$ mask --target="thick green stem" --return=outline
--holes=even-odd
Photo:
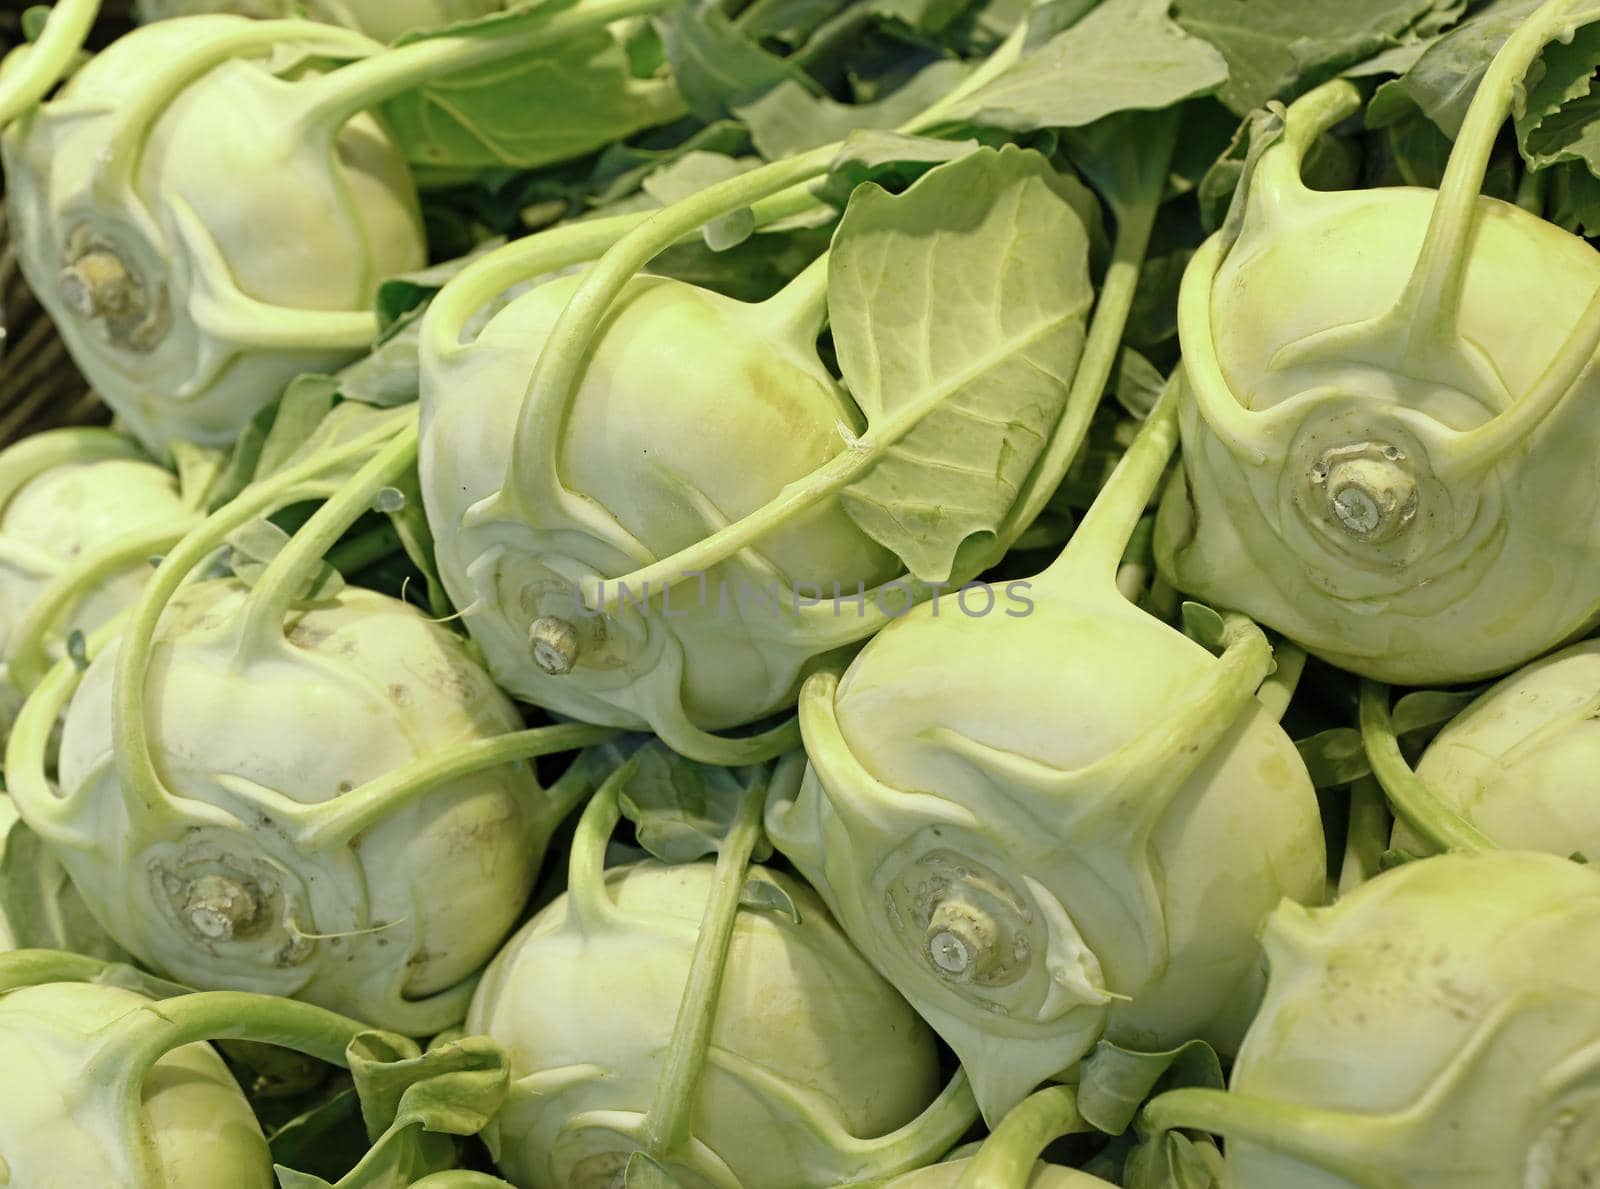
[[[733,822],[718,850],[712,887],[702,918],[668,1049],[643,1126],[645,1152],[665,1164],[690,1144],[699,1098],[697,1091],[704,1067],[747,872],[755,846],[761,838],[761,818],[769,783],[764,774],[744,790]],[[800,757],[792,755],[781,762],[770,783],[797,786],[804,762]]]
[[[1036,592],[1043,583],[1077,583],[1086,581],[1114,587],[1116,569],[1125,549],[1161,480],[1178,441],[1177,399],[1182,368],[1175,369],[1137,435],[1056,560],[1034,582]]]
[[[1030,1182],[1033,1168],[1046,1146],[1061,1135],[1093,1130],[1079,1113],[1077,1087],[1060,1084],[1035,1093],[1009,1112],[985,1141],[957,1184],[956,1189],[1015,1189]]]
[[[261,483],[252,486],[211,515],[168,552],[129,614],[126,630],[119,645],[113,682],[113,748],[119,784],[130,808],[152,819],[172,817],[169,798],[155,765],[147,711],[147,686],[157,627],[170,600],[196,566],[200,565],[230,534],[254,520],[293,502],[306,484],[384,444],[395,432],[391,424],[336,448],[327,450]]]
[[[472,740],[419,757],[410,764],[367,782],[324,806],[316,823],[301,840],[303,850],[310,851],[349,843],[357,834],[397,811],[404,804],[449,781],[500,765],[599,744],[623,733],[617,729],[572,723],[532,728],[487,739]],[[564,816],[558,805],[554,817]],[[542,788],[539,796],[549,795]]]
[[[397,482],[416,464],[419,442],[415,419],[410,419],[396,435],[315,512],[265,568],[250,593],[238,622],[238,654],[241,662],[260,655],[282,636],[285,618],[295,601],[302,599],[326,554],[360,517],[371,510],[380,490]]]
[[[630,758],[606,779],[590,800],[579,820],[569,852],[568,879],[569,915],[581,932],[603,928],[618,916],[607,890],[605,876],[605,853],[612,834],[621,818],[620,793],[637,770],[637,758]]]
[[[370,56],[312,82],[314,120],[326,127],[338,127],[357,113],[436,78],[460,73],[524,55],[532,55],[565,41],[633,17],[648,16],[670,8],[681,0],[584,0],[569,7],[539,5],[528,9],[519,21],[500,21],[489,35],[440,36],[417,41]],[[681,100],[671,108],[662,108],[667,120],[686,110]]]
[[[1168,167],[1176,142],[1178,119],[1175,110],[1156,122],[1148,149],[1153,166],[1143,171],[1146,188],[1120,207],[1112,255],[1063,410],[1020,496],[999,527],[990,564],[1007,552],[1045,509],[1079,453],[1116,361],[1146,257],[1150,237],[1168,179]]]
[[[1381,787],[1370,774],[1353,782],[1350,788],[1348,818],[1344,849],[1334,898],[1345,896],[1378,874],[1382,857],[1387,848],[1391,832],[1391,820]]]
[[[1288,709],[1304,671],[1308,659],[1305,651],[1291,642],[1285,640],[1280,642],[1274,652],[1275,669],[1257,691],[1257,697],[1267,712],[1276,720],[1281,720]]]
[[[56,950],[40,949],[20,949],[0,955],[0,994],[23,988],[61,982],[93,982],[106,973],[112,965],[103,960]]]
[[[1422,840],[1436,851],[1482,851],[1499,849],[1491,839],[1437,797],[1409,766],[1401,752],[1390,713],[1388,687],[1365,679],[1361,686],[1359,716],[1363,743],[1374,774],[1383,788],[1397,816]]]
[[[74,57],[82,47],[98,13],[99,0],[59,0],[51,9],[40,37],[17,59],[13,59],[4,73],[0,75],[0,130],[9,125],[21,114],[38,103],[63,76]]]

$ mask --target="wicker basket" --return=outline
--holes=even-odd
[[[4,349],[0,356],[0,448],[28,434],[55,427],[107,423],[111,418],[72,362],[50,320],[22,278],[6,224],[4,202],[0,198],[0,322],[4,335]],[[130,28],[129,0],[114,0],[104,5],[90,40],[91,48],[98,48]],[[21,13],[32,3],[0,3],[0,44],[13,45],[19,40]]]

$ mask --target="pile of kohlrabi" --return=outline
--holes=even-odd
[[[1600,810],[1600,416],[1600,0],[1047,0],[397,0],[61,0],[2,23],[0,338],[0,1057],[0,1184],[142,1189],[1574,1189],[1600,1180]],[[43,384],[97,395],[97,417],[25,400]]]

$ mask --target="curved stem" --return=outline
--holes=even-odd
[[[1435,795],[1410,767],[1401,752],[1390,715],[1388,686],[1369,680],[1363,680],[1360,693],[1359,716],[1362,739],[1372,771],[1382,786],[1397,816],[1435,851],[1482,851],[1499,849],[1493,841]]]
[[[623,733],[618,729],[571,722],[513,732],[493,738],[473,740],[424,755],[402,767],[367,782],[318,808],[316,824],[301,837],[302,851],[348,844],[356,835],[395,812],[407,802],[451,780],[500,765],[603,743]],[[548,796],[548,790],[539,789],[540,796]]]
[[[1160,481],[1178,441],[1177,400],[1182,366],[1173,371],[1144,424],[1056,560],[1033,581],[1037,593],[1043,583],[1086,580],[1114,587],[1116,568]]]
[[[1020,59],[1029,24],[1025,17],[1016,24],[1006,38],[971,74],[937,102],[898,127],[895,131],[907,135],[922,135],[953,119],[960,119],[959,106],[1000,77]]]
[[[1080,451],[1116,361],[1145,260],[1151,233],[1163,196],[1178,129],[1178,114],[1174,109],[1157,122],[1148,151],[1152,164],[1141,172],[1147,187],[1120,207],[1111,258],[1063,410],[1019,497],[997,530],[993,560],[1006,553],[1044,510]]]
[[[568,7],[532,6],[517,20],[501,20],[494,25],[492,36],[470,34],[432,37],[387,49],[307,83],[313,97],[311,119],[327,128],[336,128],[361,111],[432,80],[523,55],[531,55],[565,41],[627,19],[655,14],[673,6],[681,0],[583,0]],[[686,110],[680,98],[675,111]],[[675,118],[667,107],[666,118]]]
[[[1008,1113],[984,1142],[954,1189],[1014,1189],[1029,1183],[1034,1165],[1048,1144],[1062,1135],[1093,1130],[1079,1113],[1077,1087],[1069,1085],[1058,1085],[1036,1092]]]
[[[40,38],[26,48],[26,53],[0,76],[0,130],[10,125],[19,115],[39,102],[61,78],[74,57],[82,47],[98,13],[99,0],[60,0],[51,8]]]
[[[99,549],[79,557],[53,579],[35,599],[11,632],[5,648],[6,671],[11,682],[25,695],[42,679],[50,664],[46,654],[48,637],[70,606],[108,578],[139,565],[172,547],[193,525],[187,523],[181,526],[161,525],[128,533]]]
[[[1475,93],[1451,151],[1417,262],[1396,307],[1396,316],[1410,322],[1412,340],[1453,332],[1457,321],[1466,268],[1472,256],[1467,245],[1476,223],[1478,197],[1500,127],[1509,115],[1515,92],[1547,43],[1569,30],[1574,0],[1548,0],[1524,20],[1496,53]]]
[[[149,731],[146,690],[157,627],[169,601],[190,574],[230,533],[294,500],[303,485],[355,458],[361,458],[395,433],[391,424],[328,450],[249,488],[213,513],[169,551],[130,612],[125,633],[118,648],[113,683],[113,749],[119,786],[129,805],[150,816],[171,816],[169,797],[157,772]]]
[[[638,758],[630,758],[609,775],[590,800],[578,822],[569,853],[568,878],[569,915],[580,930],[585,932],[602,927],[618,915],[607,891],[605,875],[605,854],[610,838],[621,818],[620,791],[632,777],[638,766]]]
[[[415,463],[420,443],[414,417],[393,438],[314,513],[264,569],[247,598],[239,619],[237,639],[240,656],[258,655],[282,636],[284,620],[292,604],[301,599],[327,553],[360,517],[370,510],[380,491],[401,478]]]
[[[683,714],[674,721],[653,724],[657,734],[672,750],[692,760],[721,767],[740,767],[767,762],[802,745],[797,717],[791,716],[777,726],[754,735],[732,736],[719,735],[699,729]]]
[[[1274,650],[1273,655],[1276,667],[1259,688],[1256,696],[1268,713],[1275,719],[1281,721],[1292,700],[1308,659],[1305,651],[1290,641],[1282,640]]]
[[[1334,898],[1347,895],[1379,873],[1381,857],[1387,848],[1391,832],[1391,821],[1381,788],[1375,778],[1369,774],[1353,782],[1350,788],[1348,819],[1344,849]]]
[[[61,951],[35,948],[15,950],[0,955],[0,994],[23,988],[61,982],[94,982],[111,969],[112,964],[103,960]]]
[[[561,430],[594,341],[609,308],[638,271],[666,247],[716,219],[824,173],[840,147],[834,143],[733,177],[659,210],[619,238],[584,274],[543,344],[519,414],[503,493],[521,502],[520,513],[529,524],[537,525],[549,519],[550,509],[564,504],[557,457]],[[523,489],[532,488],[537,494],[529,498]]]
[[[765,773],[744,789],[733,821],[718,850],[712,885],[693,948],[690,966],[665,1058],[643,1126],[644,1150],[662,1163],[669,1160],[691,1141],[694,1116],[699,1106],[698,1088],[708,1051],[720,993],[751,856],[761,837],[761,819],[769,782]],[[780,762],[769,783],[797,788],[804,766],[803,754],[793,753]]]

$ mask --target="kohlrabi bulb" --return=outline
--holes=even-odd
[[[1438,799],[1503,848],[1546,851],[1566,858],[1576,853],[1600,861],[1600,689],[1600,641],[1586,641],[1530,663],[1484,692],[1445,726],[1427,747],[1416,767],[1416,775]],[[1392,845],[1416,854],[1430,849],[1403,821],[1396,821]]]
[[[149,22],[203,13],[229,13],[250,18],[284,18],[301,16],[359,31],[382,42],[392,42],[401,34],[412,30],[435,28],[485,15],[504,7],[500,0],[136,0],[135,7],[140,22]]]
[[[27,672],[11,672],[8,662],[0,686],[0,724],[8,728],[47,651],[59,652],[61,639],[74,630],[90,632],[132,604],[152,571],[148,560],[199,520],[199,512],[184,501],[175,475],[143,458],[131,441],[100,430],[62,430],[34,436],[0,453],[0,651]]]
[[[933,1036],[902,999],[855,950],[812,891],[780,872],[748,865],[766,786],[749,793],[742,855],[668,865],[652,859],[602,872],[601,859],[619,810],[610,782],[589,804],[574,843],[568,892],[525,925],[488,967],[474,997],[465,1028],[494,1038],[511,1056],[511,1094],[484,1135],[503,1174],[521,1187],[600,1189],[618,1184],[635,1153],[651,1154],[687,1189],[734,1185],[757,1189],[835,1186],[863,1178],[887,1155],[891,1173],[934,1159],[971,1123],[970,1095],[940,1108],[938,1060]],[[664,1138],[670,1149],[650,1152],[651,1137]]]
[[[1504,672],[1580,633],[1600,615],[1600,490],[1591,479],[1600,436],[1600,373],[1589,366],[1600,340],[1593,299],[1600,286],[1600,255],[1586,241],[1514,205],[1478,195],[1487,160],[1524,75],[1548,40],[1568,37],[1576,20],[1559,0],[1530,17],[1501,50],[1478,88],[1438,191],[1405,187],[1346,192],[1314,192],[1301,181],[1300,164],[1319,134],[1360,108],[1361,96],[1349,81],[1330,82],[1292,105],[1280,137],[1245,175],[1242,215],[1200,249],[1184,276],[1178,321],[1187,377],[1183,410],[1183,472],[1165,494],[1157,535],[1157,560],[1175,587],[1215,604],[1239,609],[1337,665],[1377,680],[1409,685],[1451,683]]]
[[[1145,1112],[1149,1128],[1206,1129],[1224,1136],[1228,1189],[1365,1189],[1382,1184],[1418,1189],[1575,1189],[1600,1179],[1600,1000],[1593,991],[1600,974],[1600,877],[1593,869],[1550,854],[1501,851],[1451,854],[1410,862],[1376,877],[1330,907],[1312,911],[1287,903],[1271,918],[1263,938],[1271,968],[1267,995],[1232,1068],[1229,1091],[1176,1090],[1154,1099]]]
[[[901,1175],[883,1185],[881,1189],[969,1189],[963,1182],[974,1161],[971,1157],[945,1162]],[[1011,1189],[1113,1189],[1112,1183],[1083,1171],[1040,1161],[1025,1182],[1017,1182]]]
[[[588,576],[622,573],[687,548],[729,522],[754,512],[837,453],[857,415],[817,356],[814,319],[779,318],[773,305],[743,303],[677,280],[640,275],[628,283],[600,330],[563,420],[533,427],[548,439],[530,440],[524,400],[552,326],[579,282],[577,276],[545,283],[507,304],[469,343],[424,344],[420,477],[442,579],[499,683],[515,696],[584,721],[653,730],[685,755],[704,752],[704,733],[754,721],[790,705],[800,680],[826,655],[860,634],[859,618],[822,605],[796,615],[799,592],[871,589],[900,572],[895,557],[864,534],[833,499],[823,503],[701,576],[662,592],[603,588],[603,608],[589,610],[579,585]]]
[[[139,1079],[120,1094],[123,1071],[103,1061],[106,1042],[124,1025],[160,1009],[144,996],[120,987],[90,983],[50,982],[0,993],[0,1066],[11,1073],[0,1096],[0,1183],[30,1189],[77,1189],[88,1186],[162,1185],[164,1189],[267,1189],[276,1184],[266,1141],[246,1099],[221,1059],[207,1043],[189,1043],[165,1052],[147,1069],[131,1066],[125,1072]],[[125,1102],[134,1107],[131,1117],[118,1110]]]
[[[2,138],[8,205],[20,267],[91,385],[151,450],[163,455],[175,439],[224,445],[297,374],[333,371],[368,347],[378,330],[370,305],[381,278],[423,265],[426,254],[415,189],[404,157],[377,119],[350,111],[352,99],[307,60],[360,58],[379,51],[379,44],[353,32],[302,22],[258,22],[216,14],[161,22],[124,35],[78,70],[56,96],[19,119]]]
[[[1042,1082],[1072,1066],[1103,1037],[1127,1048],[1158,1051],[1201,1037],[1228,1053],[1243,1033],[1259,991],[1258,928],[1280,900],[1321,901],[1325,846],[1313,786],[1292,742],[1254,694],[1272,667],[1267,641],[1248,621],[1233,621],[1221,657],[1127,601],[1113,582],[1117,562],[1172,449],[1177,431],[1171,389],[1057,562],[1027,589],[1028,604],[997,605],[984,616],[926,604],[878,633],[841,675],[821,672],[806,683],[799,710],[810,766],[797,798],[769,804],[766,827],[774,843],[821,893],[852,939],[956,1052],[991,1123]]]
[[[560,809],[525,761],[468,771],[426,772],[442,752],[519,731],[521,718],[456,636],[399,600],[352,587],[289,616],[282,630],[250,635],[251,593],[234,580],[188,585],[167,606],[132,705],[145,724],[159,781],[128,787],[123,780],[133,726],[116,685],[119,647],[106,647],[91,663],[67,710],[60,752],[60,796],[21,792],[22,770],[7,772],[24,816],[65,865],[90,909],[116,941],[148,965],[192,986],[259,991],[304,999],[411,1036],[436,1032],[460,1020],[471,990],[463,981],[492,955],[520,913]],[[40,746],[31,701],[16,729],[10,763],[25,746],[35,758]]]

